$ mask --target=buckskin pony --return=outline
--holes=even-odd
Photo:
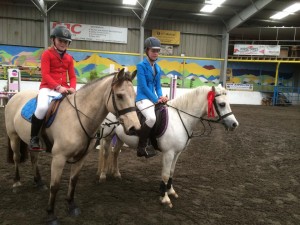
[[[136,129],[140,129],[140,123],[137,116],[135,106],[135,93],[132,82],[136,74],[135,71],[132,75],[123,69],[117,73],[112,74],[96,80],[85,85],[75,93],[67,96],[61,102],[55,119],[50,127],[44,130],[45,135],[42,143],[52,155],[50,193],[47,210],[48,214],[47,220],[48,224],[57,224],[58,220],[55,214],[55,198],[58,192],[62,173],[64,167],[67,162],[72,163],[67,196],[69,211],[70,215],[79,215],[80,211],[74,201],[74,193],[79,174],[85,159],[88,152],[93,146],[95,142],[94,137],[99,126],[109,112],[114,113],[124,128],[126,132]],[[31,99],[37,96],[37,91],[23,91],[16,94],[8,103],[5,109],[5,121],[7,133],[9,140],[9,147],[13,152],[13,158],[15,166],[15,177],[13,187],[14,191],[21,185],[19,170],[19,164],[22,157],[20,148],[27,148],[30,138],[30,123],[21,116],[21,111],[24,105]],[[38,153],[30,153],[34,176],[34,180],[38,185],[44,186],[38,168]]]

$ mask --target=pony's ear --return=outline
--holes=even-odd
[[[212,91],[215,92],[215,86],[212,86]]]
[[[131,77],[131,81],[135,78],[137,74],[137,70],[136,70],[132,72]]]
[[[115,79],[118,80],[122,77],[123,77],[125,73],[124,72],[125,68],[123,68],[115,75]]]

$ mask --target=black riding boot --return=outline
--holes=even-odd
[[[143,157],[144,155],[147,159],[148,158],[152,157],[156,155],[156,153],[153,147],[151,146],[147,146],[147,143],[149,135],[151,131],[151,128],[146,124],[144,124],[139,132],[139,142],[137,150],[137,156],[139,157]]]
[[[44,150],[40,148],[39,142],[39,138],[38,136],[39,132],[44,120],[42,119],[38,119],[33,113],[31,120],[32,125],[31,126],[31,136],[29,150],[35,152],[39,152]]]

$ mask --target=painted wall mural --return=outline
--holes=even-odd
[[[274,86],[275,82],[276,63],[258,63],[238,62],[240,63],[233,62],[229,62],[227,72],[227,82],[233,83],[237,83],[252,84],[255,86]],[[294,86],[294,81],[293,77],[295,72],[295,67],[290,64],[281,64],[279,70],[278,86],[290,86],[288,87]]]
[[[161,66],[163,73],[161,82],[163,86],[170,86],[170,75],[177,75],[177,86],[180,87],[190,88],[205,85],[211,86],[219,84],[220,78],[221,60],[213,59],[202,59],[183,57],[160,56],[157,62]],[[92,75],[99,77],[109,74],[112,67],[116,70],[126,67],[131,72],[136,69],[136,65],[140,60],[139,54],[112,53],[97,51],[84,51],[68,49],[74,60],[74,64],[78,82],[85,83],[92,79]],[[43,48],[16,46],[0,45],[0,79],[6,79],[6,69],[9,66],[18,66],[22,74],[22,80],[40,80],[41,76],[40,71],[40,59],[43,52]],[[273,86],[275,81],[276,63],[251,63],[229,62],[227,72],[227,82],[232,83],[250,83],[256,86]],[[282,64],[280,67],[279,76],[279,85],[288,86],[292,86],[294,72],[291,66]]]
[[[178,79],[178,83],[177,86],[189,88],[199,86],[204,84],[209,85],[219,84],[221,61],[219,60],[204,60],[190,59],[178,57],[165,57],[161,56],[157,62],[161,67],[163,72],[162,81],[163,86],[170,86],[170,75],[176,75]],[[113,66],[115,70],[127,67],[128,71],[132,72],[136,69],[136,65],[140,60],[139,54],[108,53],[93,51],[80,51],[71,49],[67,51],[74,59],[74,64],[78,82],[83,83],[88,82],[91,77],[91,73],[96,73],[97,77],[101,77],[110,73],[110,68]],[[40,71],[40,60],[43,50],[40,48],[17,46],[0,45],[0,63],[2,66],[2,71],[0,68],[0,73],[1,79],[5,79],[5,72],[3,68],[9,65],[18,66],[21,71],[23,80],[40,80],[41,76]]]

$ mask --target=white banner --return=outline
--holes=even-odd
[[[241,90],[249,91],[253,91],[253,84],[249,84],[233,83],[226,83],[226,89],[229,90],[236,90],[243,91]]]
[[[280,55],[280,47],[281,49],[280,45],[265,45],[265,55],[269,55],[278,56]]]
[[[106,26],[94,25],[82,24],[68,23],[50,22],[50,32],[51,32],[53,28],[59,25],[63,25],[65,26],[71,31],[73,40],[99,41],[104,42],[124,43],[125,45],[127,42],[127,34],[128,30],[129,29],[125,28]]]
[[[239,44],[235,44],[234,47],[234,55],[270,55],[279,56],[280,54],[280,45],[251,45]]]

